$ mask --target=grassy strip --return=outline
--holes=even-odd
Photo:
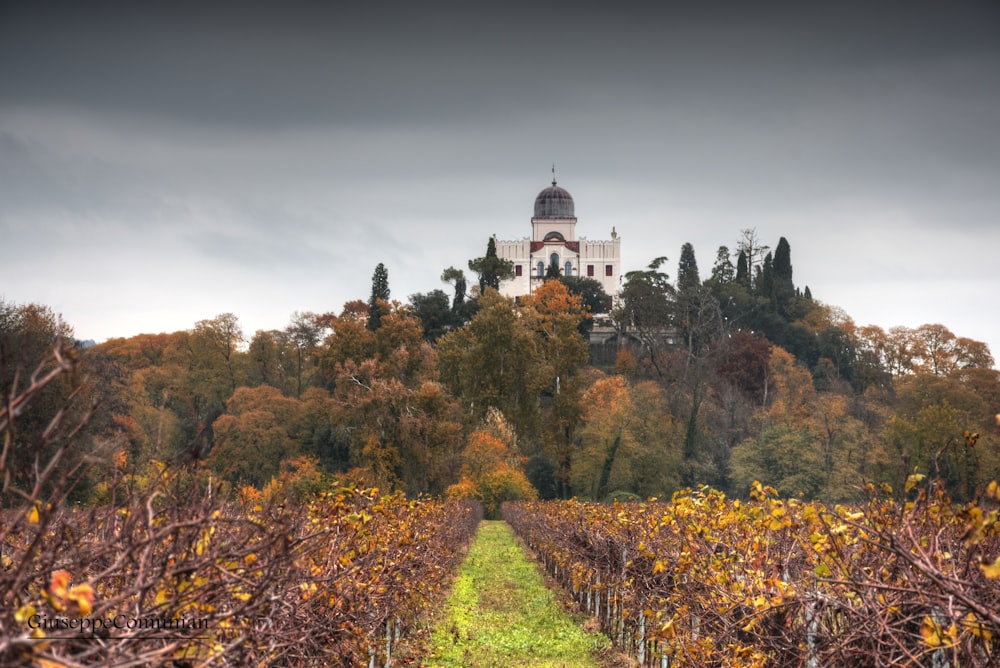
[[[433,632],[425,665],[429,668],[519,666],[559,668],[596,668],[600,665],[593,655],[609,643],[602,634],[588,634],[561,609],[552,592],[547,589],[536,566],[527,559],[509,527],[501,521],[483,521],[461,569],[443,614]]]

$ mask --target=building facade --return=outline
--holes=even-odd
[[[539,193],[534,202],[534,215],[531,219],[532,233],[530,237],[511,241],[496,240],[497,257],[511,261],[514,266],[514,278],[501,283],[500,292],[506,296],[515,297],[529,294],[543,282],[550,265],[555,264],[561,275],[590,278],[599,281],[607,295],[614,297],[621,288],[620,259],[620,238],[613,227],[610,240],[592,241],[584,237],[577,237],[574,200],[568,191],[558,186],[554,177],[552,184]]]

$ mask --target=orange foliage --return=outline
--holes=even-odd
[[[522,458],[499,437],[508,431],[509,427],[495,411],[491,416],[494,421],[485,428],[472,433],[462,454],[462,480],[448,488],[447,495],[451,498],[470,498],[481,501],[486,517],[497,517],[502,503],[509,500],[529,500],[537,498],[537,492],[524,474]],[[509,438],[513,439],[513,433],[508,433]]]

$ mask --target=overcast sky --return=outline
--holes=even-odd
[[[840,2],[627,4],[435,5],[424,3],[300,3],[0,2],[0,294],[6,301],[49,304],[86,340],[181,330],[226,311],[238,315],[246,333],[285,327],[294,311],[338,312],[347,300],[368,298],[374,266],[387,265],[393,299],[447,287],[438,280],[443,269],[483,254],[489,235],[511,240],[529,235],[534,196],[555,176],[575,198],[579,236],[606,240],[613,225],[622,238],[623,270],[637,269],[663,254],[674,277],[681,244],[693,243],[703,278],[709,274],[720,244],[733,248],[748,227],[773,248],[782,235],[790,242],[795,283],[864,325],[944,324],[956,334],[985,342],[1000,357],[1000,6],[993,2]]]

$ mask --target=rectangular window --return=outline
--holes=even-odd
[[[522,265],[518,264],[516,265],[515,266],[515,276],[517,277],[521,277],[522,275]]]
[[[592,278],[595,274],[595,270],[594,265],[590,264],[588,265],[587,266],[587,276]]]
[[[609,264],[607,264],[605,270],[605,275],[608,276],[613,276],[613,265]]]

